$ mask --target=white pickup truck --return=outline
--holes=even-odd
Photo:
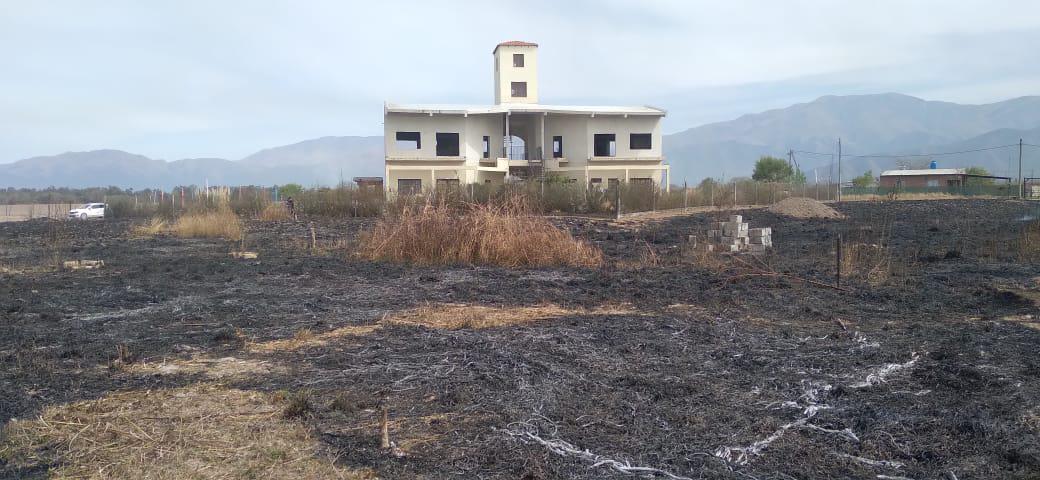
[[[85,220],[89,218],[104,218],[107,205],[104,203],[88,203],[78,207],[80,208],[71,209],[68,214],[68,218]]]

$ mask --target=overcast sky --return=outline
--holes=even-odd
[[[678,1],[392,1],[106,1],[0,0],[0,162],[69,151],[114,148],[169,160],[192,157],[241,158],[257,150],[321,136],[382,134],[382,102],[492,103],[492,48],[500,41],[516,39],[539,42],[541,103],[650,104],[667,109],[666,133],[831,94],[899,92],[934,100],[981,104],[1040,92],[1040,1],[1020,1]]]

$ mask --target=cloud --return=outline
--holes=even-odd
[[[490,103],[492,96],[491,48],[501,40],[520,39],[539,42],[542,101],[563,103],[656,104],[671,111],[665,127],[670,131],[830,94],[896,91],[938,99],[977,102],[1037,93],[1040,54],[1029,46],[1040,42],[1040,4],[1026,1],[902,1],[846,2],[810,1],[766,2],[534,0],[526,3],[466,0],[438,2],[414,1],[357,2],[317,1],[140,2],[108,0],[86,2],[66,1],[11,3],[0,18],[0,56],[6,60],[0,88],[0,162],[72,149],[121,148],[160,158],[211,156],[238,158],[264,147],[325,135],[381,134],[381,102]]]

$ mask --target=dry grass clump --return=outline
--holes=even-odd
[[[90,401],[47,407],[37,420],[13,420],[6,428],[0,446],[0,461],[19,469],[54,465],[49,473],[51,478],[142,478],[165,479],[201,478],[320,478],[365,479],[375,478],[373,473],[346,470],[317,455],[318,443],[303,425],[285,419],[283,411],[268,394],[238,390],[216,385],[198,385],[190,387],[166,390],[121,392]]]
[[[263,221],[285,221],[290,219],[288,210],[283,203],[269,203],[258,215],[259,219]]]
[[[155,236],[168,229],[168,223],[163,219],[159,217],[154,217],[147,223],[134,226],[131,230],[131,235],[139,237],[148,237]]]
[[[336,339],[350,337],[360,337],[371,333],[380,328],[378,324],[371,325],[347,326],[335,329],[327,332],[316,334],[307,330],[308,334],[301,334],[297,332],[292,338],[249,344],[248,349],[253,352],[268,352],[297,350],[306,347],[321,347]]]
[[[590,310],[584,309],[567,308],[550,304],[535,306],[513,307],[501,307],[455,304],[440,304],[438,305],[429,305],[402,312],[386,318],[385,322],[390,324],[415,325],[445,330],[478,329],[523,325],[570,315],[637,315],[636,311],[626,306],[605,306]]]
[[[224,208],[216,210],[186,213],[177,219],[172,228],[174,234],[183,238],[224,238],[230,240],[241,240],[243,236],[243,229],[241,221],[237,215],[229,209]]]
[[[569,233],[553,225],[545,219],[529,214],[520,201],[508,202],[505,206],[469,205],[459,212],[444,206],[427,205],[417,209],[406,209],[398,216],[385,218],[360,237],[358,252],[362,258],[425,265],[444,264],[479,264],[512,267],[576,266],[589,267],[601,265],[603,261],[602,251],[586,241],[576,239]]]
[[[879,285],[884,283],[892,277],[892,256],[890,247],[886,245],[877,243],[843,242],[842,248],[841,267],[843,277],[860,276],[873,285]]]
[[[1036,261],[1040,261],[1040,221],[1034,221],[1024,227],[1020,237],[1019,246],[1019,256],[1021,261],[1025,262]]]

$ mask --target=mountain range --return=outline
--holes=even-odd
[[[1026,143],[1040,144],[1040,96],[1021,97],[991,104],[970,105],[924,100],[898,93],[824,97],[813,101],[744,116],[728,121],[708,124],[663,136],[664,153],[672,168],[672,184],[695,183],[706,177],[725,178],[750,175],[755,161],[764,154],[787,158],[789,151],[810,180],[832,176],[838,138],[842,140],[842,171],[845,179],[871,169],[876,175],[882,170],[927,164],[932,158],[944,167],[981,166],[996,175],[1017,176],[1017,146],[965,153],[947,154],[1017,143],[1022,138]],[[196,184],[267,185],[295,182],[307,185],[328,185],[357,176],[381,176],[383,172],[383,141],[381,136],[319,138],[264,150],[238,160],[203,158],[164,161],[117,150],[100,150],[36,157],[0,165],[0,187],[109,186],[140,188]],[[1040,149],[1029,148],[1024,154],[1025,173],[1040,169]],[[915,156],[897,158],[883,156],[896,153]]]

